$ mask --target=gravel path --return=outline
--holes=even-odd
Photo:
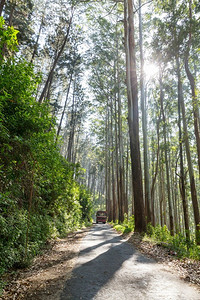
[[[172,269],[157,263],[152,259],[147,258],[141,254],[131,245],[124,240],[108,225],[99,224],[94,226],[81,242],[80,253],[73,271],[71,279],[67,281],[61,296],[61,300],[96,299],[115,300],[131,300],[135,299],[140,300],[146,299],[153,300],[200,300],[200,292],[194,287],[180,279],[174,274]]]

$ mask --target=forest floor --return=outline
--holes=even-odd
[[[65,238],[49,242],[47,249],[39,256],[34,259],[33,263],[30,268],[10,272],[4,279],[7,283],[4,289],[4,293],[0,299],[5,300],[19,300],[23,299],[28,300],[59,300],[66,281],[70,279],[76,261],[80,250],[80,242],[86,235],[90,229],[83,229],[69,235]],[[160,246],[155,245],[147,241],[142,241],[140,236],[136,234],[130,234],[124,237],[127,241],[135,246],[145,256],[155,259],[159,264],[161,263],[172,269],[177,275],[185,281],[192,283],[200,287],[200,261],[193,261],[189,259],[179,260],[175,255],[171,255],[170,251]]]
[[[32,263],[31,267],[15,271],[14,270],[7,274],[3,279],[7,283],[4,289],[4,292],[0,300],[48,300],[56,300],[60,299],[60,294],[64,287],[65,282],[69,279],[77,257],[79,252],[80,241],[86,234],[90,230],[87,228],[70,234],[65,238],[49,241],[48,245],[41,255],[37,256]]]

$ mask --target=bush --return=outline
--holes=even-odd
[[[123,233],[124,234],[129,233],[134,231],[134,225],[135,227],[134,219],[134,215],[130,216],[128,220],[128,217],[125,213],[124,218],[124,222],[121,224],[118,223],[118,219],[115,223],[111,222],[111,223],[113,227],[114,228],[119,232]]]
[[[188,244],[188,242],[185,236],[184,236],[180,233],[173,236],[171,236],[169,230],[168,230],[166,225],[165,224],[162,228],[159,224],[155,227],[154,227],[150,224],[148,224],[147,229],[147,233],[145,237],[149,237],[155,242],[160,244],[162,242],[164,246],[168,248],[174,252],[178,254],[176,255],[181,258],[188,257],[188,258],[200,260],[200,247],[196,244],[194,240],[191,240]]]
[[[31,260],[41,249],[49,238],[65,235],[69,232],[78,228],[83,224],[91,221],[92,206],[89,192],[74,179],[78,177],[80,166],[68,162],[60,155],[59,145],[55,142],[56,138],[55,123],[50,112],[49,104],[36,102],[35,97],[37,90],[37,86],[40,81],[40,76],[34,73],[34,67],[21,58],[6,57],[0,57],[0,145],[1,149],[0,154],[0,184],[1,188],[0,197],[0,274],[13,267],[22,267],[29,264]],[[15,49],[17,32],[12,28],[6,28],[3,20],[0,16],[0,44],[7,46],[10,51]],[[4,40],[4,31],[8,40]]]

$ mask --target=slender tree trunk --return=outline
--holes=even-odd
[[[162,227],[165,223],[166,225],[166,217],[165,200],[164,182],[164,175],[163,164],[162,162],[163,152],[159,160],[159,191],[160,209],[160,224]]]
[[[200,218],[199,207],[197,197],[196,185],[195,183],[193,167],[190,151],[189,141],[188,138],[188,134],[186,118],[185,109],[185,105],[183,96],[182,91],[182,85],[181,81],[179,82],[180,102],[182,115],[183,125],[183,133],[184,131],[183,137],[185,145],[188,168],[190,180],[190,185],[191,195],[193,207],[194,217],[196,229],[196,240],[199,245],[200,243]]]
[[[185,174],[184,170],[183,157],[182,133],[181,120],[181,104],[183,101],[182,96],[183,98],[182,91],[182,86],[180,70],[180,65],[178,55],[176,58],[177,69],[178,79],[178,116],[179,136],[179,140],[180,160],[180,192],[182,199],[183,209],[184,217],[185,229],[187,241],[191,240],[190,239],[189,219],[188,212],[188,205],[186,199],[185,179]]]
[[[62,123],[64,116],[66,108],[66,107],[68,100],[70,88],[72,81],[73,72],[71,72],[68,86],[67,91],[66,98],[64,106],[61,117],[57,132],[56,141],[57,142],[61,129]]]
[[[74,152],[72,158],[72,162],[75,164],[77,160],[79,146],[80,132],[80,127],[79,125],[76,136],[75,147]]]
[[[39,41],[42,29],[44,25],[44,18],[45,10],[44,10],[41,21],[38,33],[34,47],[33,53],[32,54],[31,61],[29,62],[33,63],[35,56],[37,52]]]
[[[54,76],[54,73],[53,73],[51,78],[50,79],[48,86],[46,97],[47,101],[48,100],[50,99],[51,89],[52,84]]]
[[[111,141],[110,134],[111,136],[110,127],[110,116],[109,103],[109,99],[107,99],[107,112],[108,116],[107,123],[107,136],[108,134],[107,143],[107,175],[107,201],[108,211],[107,209],[108,215],[108,221],[112,221],[112,205],[111,188],[111,164],[110,145],[110,139]]]
[[[109,204],[110,198],[108,186],[108,180],[109,182],[108,177],[109,177],[108,174],[109,156],[108,158],[108,141],[109,137],[108,132],[109,129],[108,128],[109,121],[108,120],[108,106],[107,104],[106,110],[105,131],[106,138],[105,151],[105,182],[106,199],[106,210],[108,215],[109,213]]]
[[[116,166],[116,185],[117,189],[116,200],[117,205],[116,209],[116,213],[117,219],[121,222],[122,217],[121,206],[120,190],[119,183],[119,156],[118,151],[119,147],[118,138],[118,119],[117,106],[118,102],[117,99],[117,95],[115,92],[114,98],[114,102],[115,120],[115,148]],[[116,71],[116,64],[114,64],[115,82],[115,86],[117,86]]]
[[[156,225],[155,218],[155,186],[158,173],[159,166],[159,162],[160,144],[160,135],[159,131],[160,123],[160,116],[159,119],[157,122],[157,148],[156,159],[156,163],[155,172],[152,180],[151,191],[151,201],[152,207],[151,211],[152,215],[151,220],[152,218],[152,225],[154,226]]]
[[[90,190],[91,175],[91,163],[90,161],[87,165],[87,169],[86,167],[87,173],[87,180],[88,178],[87,183],[87,189]]]
[[[113,125],[113,101],[111,98],[111,138],[112,154],[112,186],[112,191],[113,207],[112,219],[115,223],[116,219],[116,201],[117,203],[116,196],[116,185],[115,174],[115,170],[114,161],[115,163],[114,154],[114,143],[113,138],[114,134]]]
[[[168,155],[168,148],[166,126],[166,119],[163,105],[164,99],[163,89],[162,76],[160,71],[160,99],[161,111],[163,122],[164,141],[165,147],[165,159],[166,171],[167,187],[168,201],[169,213],[170,231],[171,235],[174,235],[174,223],[172,211],[171,191],[170,184],[169,166]]]
[[[2,14],[5,3],[5,0],[1,0],[0,3],[0,17]]]
[[[9,26],[12,26],[13,24],[13,18],[16,5],[16,0],[12,0],[11,3],[11,8],[9,17],[8,22]]]
[[[68,27],[66,35],[64,39],[61,47],[56,56],[51,69],[49,73],[45,84],[39,99],[38,102],[41,103],[45,97],[49,82],[54,72],[56,66],[59,60],[59,59],[63,52],[66,44],[68,40],[73,18],[74,9],[72,6],[71,12],[71,16],[68,25]]]
[[[121,103],[120,87],[119,72],[119,65],[117,69],[118,83],[118,129],[119,157],[119,178],[120,190],[121,208],[121,217],[120,221],[123,222],[124,220],[124,213],[128,214],[128,210],[126,206],[125,205],[126,201],[125,197],[125,179],[124,160],[123,156],[124,154],[123,140],[122,133],[122,129],[121,110],[122,112]]]
[[[141,65],[140,80],[141,101],[142,121],[143,138],[143,142],[144,170],[144,176],[145,196],[145,213],[147,218],[147,222],[150,223],[151,221],[150,197],[150,193],[149,172],[149,167],[148,154],[147,137],[147,133],[146,114],[145,99],[144,78],[144,64],[143,43],[142,22],[141,1],[142,0],[139,0],[139,34],[140,40],[139,38],[140,54],[140,61]]]
[[[76,121],[76,111],[77,109],[75,101],[75,93],[76,83],[76,79],[74,82],[73,100],[73,102],[71,112],[70,130],[69,137],[68,146],[67,155],[67,159],[70,163],[72,161],[73,149],[74,140]]]
[[[189,55],[192,43],[192,2],[193,1],[189,0],[189,12],[190,28],[188,44],[185,57],[185,68],[188,79],[190,83],[192,96],[193,115],[194,119],[194,131],[196,139],[197,152],[198,158],[199,176],[200,178],[200,141],[199,122],[199,111],[197,95],[197,89],[195,81],[195,79],[189,68]]]
[[[162,226],[167,224],[167,207],[166,203],[165,188],[165,178],[164,169],[164,165],[163,163],[164,159],[163,155],[164,157],[163,151],[162,153],[160,162],[161,166],[161,197],[162,201],[163,215],[163,224]]]
[[[125,9],[124,7],[125,15],[124,21],[125,23],[125,40],[126,58],[127,78],[128,100],[128,121],[129,125],[130,145],[131,156],[132,172],[133,187],[134,199],[135,223],[135,232],[141,232],[146,230],[146,224],[144,208],[143,196],[142,175],[140,154],[139,135],[139,128],[138,105],[138,92],[136,68],[135,47],[134,32],[133,9],[133,5],[132,0],[128,0],[128,21],[127,16],[126,7],[127,1],[125,0]]]
[[[125,185],[126,200],[126,204],[128,212],[129,214],[129,193],[130,195],[129,190],[129,144],[127,139],[126,144],[126,170]]]

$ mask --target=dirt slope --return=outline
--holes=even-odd
[[[44,254],[36,258],[33,263],[32,267],[24,270],[20,270],[13,274],[12,272],[4,279],[8,282],[3,295],[0,299],[3,300],[19,300],[23,299],[30,300],[56,300],[60,299],[60,294],[64,286],[65,281],[70,277],[72,269],[78,255],[81,238],[86,234],[89,229],[85,229],[69,235],[66,239],[59,239],[53,242],[49,245],[49,249],[44,252]]]

